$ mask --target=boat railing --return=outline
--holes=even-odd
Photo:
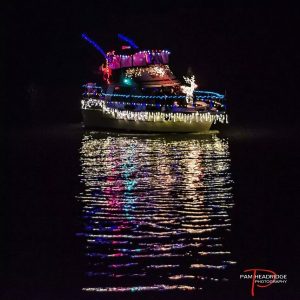
[[[93,99],[97,98],[111,106],[118,106],[118,108],[125,107],[132,109],[145,109],[141,107],[146,107],[149,109],[160,109],[164,108],[168,110],[176,110],[176,107],[188,109],[189,106],[198,111],[211,111],[218,110],[216,111],[226,110],[225,96],[215,92],[198,90],[194,91],[194,100],[192,104],[188,104],[186,95],[180,94],[164,94],[144,95],[115,93],[112,91],[103,92],[102,87],[98,86],[94,83],[89,83],[82,86],[86,88],[86,90],[83,96],[85,100]],[[93,106],[95,106],[96,102],[92,101],[93,102]]]
[[[140,95],[128,94],[108,93],[101,93],[106,97],[124,98],[129,99],[178,99],[186,99],[186,95]],[[215,93],[205,94],[195,93],[194,96],[196,100],[200,99],[207,100],[205,99],[218,100],[223,100],[224,96],[220,94]]]

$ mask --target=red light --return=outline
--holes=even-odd
[[[121,48],[123,50],[127,49],[131,49],[131,46],[126,45],[122,45]]]

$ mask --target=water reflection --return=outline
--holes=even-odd
[[[232,186],[228,145],[228,141],[215,136],[203,138],[192,136],[187,138],[159,136],[107,136],[94,133],[85,134],[82,142],[81,157],[83,191],[78,198],[82,204],[82,218],[84,226],[83,232],[87,261],[86,285],[82,290],[104,292],[147,290],[200,290],[209,282],[226,281],[229,267],[233,264],[231,252],[225,245],[226,237],[231,227],[230,211],[233,205],[231,190]]]

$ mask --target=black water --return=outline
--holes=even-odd
[[[211,137],[174,135],[139,135],[97,134],[83,131],[79,124],[71,125],[43,126],[6,131],[4,147],[6,151],[4,166],[4,196],[2,200],[2,216],[4,233],[1,287],[1,299],[154,299],[250,299],[250,282],[240,280],[239,275],[246,269],[254,267],[270,269],[288,276],[288,283],[257,290],[256,299],[298,299],[293,284],[297,271],[295,267],[297,254],[295,225],[298,213],[296,203],[299,192],[296,161],[298,154],[297,137],[292,131],[230,129],[224,134]]]

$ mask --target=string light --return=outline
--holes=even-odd
[[[163,77],[167,74],[172,75],[172,73],[168,65],[150,65],[152,66],[144,67],[132,68],[128,68],[125,73],[125,76],[128,77],[132,78],[133,77],[139,77],[143,75],[145,73],[151,75],[149,76],[154,76]]]
[[[144,99],[147,98],[156,98],[156,99],[168,97],[166,98],[185,98],[185,96],[179,95],[172,96],[174,95],[159,96],[155,95],[156,96],[146,95],[136,95],[120,94],[102,93],[102,95],[107,96],[127,97],[132,97]],[[194,92],[196,98],[203,99],[224,99],[225,97],[224,95],[214,92],[210,91],[196,90]],[[100,89],[100,92],[102,92],[102,88],[101,86],[97,86],[96,84],[89,83],[81,86],[85,88]]]
[[[225,96],[221,94],[214,92],[210,91],[196,90],[194,92],[196,96],[202,94],[212,95],[210,96],[213,97],[222,99],[226,97]]]
[[[136,52],[133,54],[129,55],[119,54],[115,54],[115,51],[108,52],[106,55],[108,59],[109,67],[112,69],[117,69],[121,68],[126,67],[126,68],[136,66],[144,66],[154,64],[168,64],[170,51],[164,50],[143,50],[145,51],[140,51]]]
[[[187,97],[183,95],[136,95],[111,93],[102,93],[103,96],[110,97],[132,98],[143,99],[183,99]],[[197,96],[196,94],[196,99],[202,100],[207,99],[220,99],[220,100],[224,98],[224,96],[216,96],[202,95],[198,94]]]
[[[122,110],[118,108],[112,108],[107,105],[106,101],[99,99],[90,99],[81,101],[82,109],[86,109],[97,108],[101,109],[104,113],[109,115],[116,119],[125,120],[141,121],[154,122],[167,122],[165,121],[174,122],[200,122],[207,121],[215,123],[217,122],[224,123],[228,123],[228,117],[226,113],[222,112],[215,113],[211,112],[201,112],[197,111],[191,112],[162,112],[140,111],[134,111]]]
[[[125,94],[121,94],[113,93],[115,94],[109,93],[102,93],[103,96],[110,97],[114,97],[129,98],[146,99],[176,99],[174,98],[182,99],[186,97],[183,95],[135,95]]]

